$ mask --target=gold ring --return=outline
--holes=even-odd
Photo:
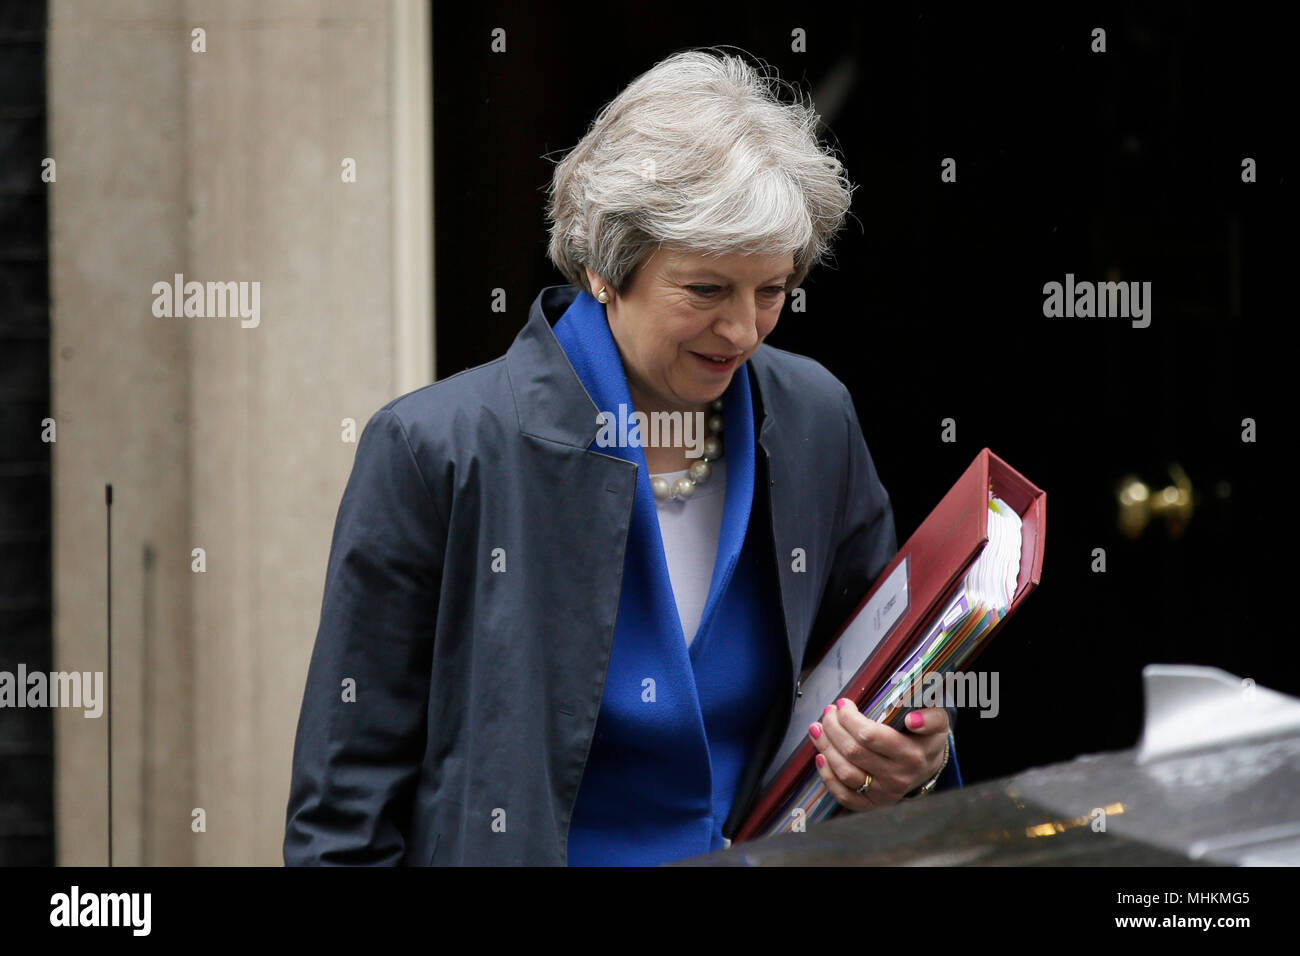
[[[871,774],[866,774],[865,782],[862,786],[858,788],[856,792],[860,795],[865,795],[869,789],[873,781]]]

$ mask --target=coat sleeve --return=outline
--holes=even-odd
[[[387,407],[372,415],[358,443],[353,468],[339,507],[328,562],[320,621],[311,658],[295,742],[283,853],[286,865],[359,864],[398,864],[405,855],[405,830],[425,746],[431,662],[446,532],[444,517],[417,464],[401,420]]]
[[[842,387],[841,396],[846,423],[846,458],[845,497],[842,507],[843,520],[830,574],[810,640],[807,660],[814,660],[866,594],[898,550],[895,521],[889,496],[878,475],[864,438],[851,394]],[[962,785],[956,759],[956,747],[952,744],[949,765],[936,785],[937,789]],[[950,727],[955,729],[957,720],[956,708],[948,707]]]

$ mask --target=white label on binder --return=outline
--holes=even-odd
[[[765,788],[807,738],[809,725],[819,720],[825,707],[834,704],[854,675],[908,609],[909,597],[908,580],[909,558],[905,557],[884,581],[870,600],[849,624],[822,660],[801,684],[802,696],[796,699],[791,724],[762,782]]]

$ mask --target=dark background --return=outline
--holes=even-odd
[[[1141,723],[1141,666],[1149,662],[1210,664],[1286,692],[1300,693],[1275,594],[1286,595],[1289,471],[1264,464],[1265,449],[1287,447],[1292,435],[1268,386],[1287,366],[1284,328],[1293,311],[1281,293],[1283,253],[1293,247],[1280,212],[1290,196],[1279,138],[1294,109],[1282,87],[1286,31],[1259,9],[1192,4],[1001,13],[980,7],[957,15],[929,7],[801,8],[781,20],[747,7],[564,8],[563,17],[482,3],[434,6],[435,216],[439,377],[502,355],[518,332],[539,289],[565,281],[546,259],[545,193],[554,163],[581,138],[599,109],[639,74],[675,50],[732,44],[764,59],[814,98],[858,192],[832,268],[815,269],[805,282],[807,313],[785,312],[769,343],[817,358],[850,387],[877,468],[893,500],[901,544],[984,445],[1048,492],[1049,531],[1042,585],[988,648],[977,667],[1000,672],[1001,714],[991,721],[964,712],[957,728],[958,753],[968,783],[1137,742]],[[1163,489],[1171,461],[1185,468],[1197,493],[1196,512],[1181,539],[1155,524],[1136,542],[1116,530],[1116,484],[1130,472]],[[1152,325],[1137,330],[1125,319],[1044,319],[1043,284],[1075,279],[1152,282]],[[1241,420],[1257,420],[1260,443],[1241,442]],[[837,106],[825,82],[847,76],[847,94]],[[942,158],[957,159],[957,183],[939,181]],[[1107,53],[1090,53],[1092,28],[1107,30]],[[1258,183],[1241,183],[1241,160],[1258,162]],[[807,53],[791,53],[791,29],[806,30]],[[491,30],[506,29],[506,53],[490,52]],[[940,441],[941,419],[955,418],[957,442]],[[508,311],[491,312],[492,289],[506,290]],[[1092,573],[1092,551],[1106,549],[1107,573]]]
[[[0,669],[13,673],[21,661],[32,671],[52,668],[50,445],[33,438],[33,425],[49,414],[49,300],[47,236],[47,185],[40,180],[41,159],[46,156],[45,3],[0,0]],[[0,865],[53,866],[53,713],[50,708],[0,709]]]

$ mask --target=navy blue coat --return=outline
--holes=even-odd
[[[283,853],[286,864],[565,864],[568,827],[598,715],[612,645],[637,466],[588,449],[598,430],[596,410],[551,330],[578,291],[571,285],[543,289],[507,355],[395,399],[374,414],[363,431],[334,529],[320,620],[298,724]],[[876,474],[848,390],[818,362],[765,344],[746,363],[755,404],[756,492],[749,533],[759,536],[780,602],[789,652],[785,667],[787,693],[767,703],[763,729],[723,833],[733,836],[789,721],[799,674],[816,656],[897,550],[890,499]],[[793,549],[804,549],[806,569],[792,569]],[[507,574],[492,573],[493,557],[507,561]]]

